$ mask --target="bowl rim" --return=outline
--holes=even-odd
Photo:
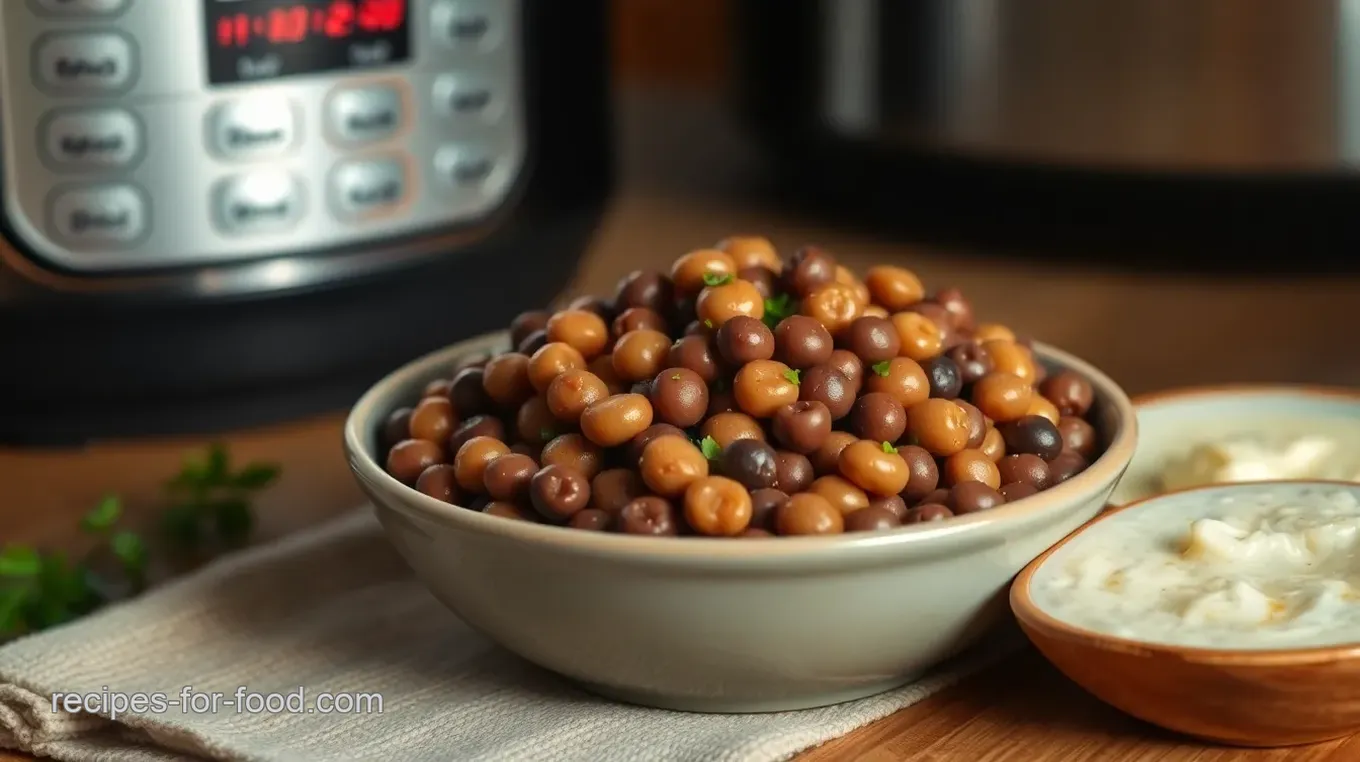
[[[1105,451],[1087,469],[1066,482],[1019,502],[937,523],[909,525],[879,532],[810,537],[760,538],[648,537],[582,531],[489,516],[427,496],[391,477],[366,450],[366,429],[377,416],[385,414],[397,390],[423,382],[454,363],[457,357],[503,344],[506,332],[500,331],[459,342],[411,361],[374,384],[354,405],[344,424],[343,444],[354,475],[378,489],[405,495],[400,505],[438,523],[477,534],[599,556],[708,559],[730,562],[830,558],[846,551],[865,551],[931,543],[947,538],[963,541],[1001,522],[1040,517],[1058,505],[1079,500],[1117,482],[1133,458],[1137,436],[1137,416],[1129,397],[1116,382],[1083,359],[1036,341],[1033,350],[1043,358],[1086,376],[1102,399],[1112,406],[1118,424]]]
[[[1192,663],[1223,666],[1292,666],[1328,663],[1360,657],[1360,640],[1342,644],[1288,648],[1254,649],[1228,649],[1167,644],[1108,634],[1064,621],[1047,612],[1034,601],[1030,588],[1033,578],[1040,568],[1059,550],[1094,526],[1126,511],[1143,507],[1153,502],[1188,494],[1247,489],[1262,489],[1274,486],[1335,486],[1360,492],[1360,483],[1341,480],[1309,479],[1283,479],[1204,485],[1162,492],[1109,508],[1077,529],[1027,564],[1016,577],[1011,586],[1009,596],[1012,611],[1024,629],[1035,629],[1047,638],[1088,646],[1102,651],[1156,657],[1170,657]]]
[[[1131,400],[1137,410],[1195,402],[1216,397],[1238,397],[1289,396],[1319,398],[1341,402],[1360,402],[1360,388],[1324,385],[1303,384],[1239,383],[1224,383],[1176,387],[1134,395]]]

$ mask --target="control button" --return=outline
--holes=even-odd
[[[332,94],[328,104],[328,116],[330,131],[342,143],[364,143],[383,139],[395,133],[401,124],[403,116],[402,94],[394,87],[381,85],[342,90]]]
[[[30,4],[39,14],[58,16],[86,16],[109,15],[122,11],[127,5],[130,0],[30,0]]]
[[[450,48],[459,51],[489,51],[497,45],[501,38],[503,25],[498,12],[502,4],[496,0],[440,0],[431,9],[431,25],[437,41]]]
[[[277,232],[290,229],[302,216],[304,202],[300,186],[292,176],[282,171],[267,170],[230,178],[219,183],[215,194],[216,222],[224,232],[235,235]]]
[[[275,157],[287,153],[296,141],[299,133],[295,109],[286,99],[262,96],[220,104],[211,111],[209,131],[211,147],[221,157],[231,160],[249,160]]]
[[[471,145],[447,145],[437,151],[434,160],[435,170],[442,183],[450,189],[461,191],[479,191],[489,182],[496,168],[496,161],[489,153]]]
[[[357,219],[375,216],[389,212],[401,204],[406,195],[407,184],[405,163],[396,159],[358,160],[344,163],[335,170],[332,177],[331,200],[337,216],[348,219]]]
[[[146,232],[149,225],[148,207],[143,195],[131,185],[117,185],[104,187],[68,190],[57,194],[51,204],[51,224],[57,237],[75,246],[113,246],[126,245],[137,240]]]
[[[93,94],[118,92],[131,87],[135,80],[136,54],[131,41],[123,35],[115,33],[75,33],[48,36],[39,41],[35,58],[35,77],[40,85],[60,94]]]
[[[436,107],[442,114],[461,120],[480,119],[486,122],[493,122],[499,117],[500,99],[495,96],[490,86],[479,78],[465,74],[447,74],[439,77],[434,84],[434,100]]]
[[[129,112],[115,109],[62,113],[52,116],[43,128],[43,144],[47,160],[56,168],[66,170],[112,169],[128,167],[139,159],[142,151],[142,137],[139,123]]]

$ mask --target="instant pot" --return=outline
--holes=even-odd
[[[239,426],[346,406],[368,383],[415,355],[504,324],[519,310],[547,302],[566,283],[602,211],[610,182],[608,4],[602,0],[4,0],[0,9],[0,440],[39,443]]]
[[[1123,243],[1144,254],[1183,243],[1192,259],[1230,267],[1223,249],[1261,248],[1285,262],[1340,260],[1360,239],[1353,214],[1360,197],[1360,6],[1356,0],[1101,0],[789,0],[779,3],[735,0],[734,48],[738,109],[789,186],[878,221],[899,221],[919,229],[1050,247],[1067,241],[1113,249]]]

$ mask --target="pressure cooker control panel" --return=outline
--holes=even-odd
[[[149,269],[240,261],[273,255],[323,250],[457,226],[485,218],[505,204],[524,163],[525,143],[518,0],[1,0],[0,22],[0,162],[5,222],[26,250],[60,268],[91,272]]]

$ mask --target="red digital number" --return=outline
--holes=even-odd
[[[289,7],[272,9],[269,14],[266,37],[272,43],[295,43],[303,41],[307,35],[308,13],[306,7],[301,5],[296,5]]]
[[[215,34],[217,44],[221,47],[232,47],[238,44],[236,39],[234,22],[231,16],[225,16],[217,20]]]
[[[303,42],[311,32],[335,39],[351,37],[356,31],[368,33],[392,32],[402,27],[406,19],[408,0],[356,0],[333,0],[323,9],[312,10],[300,3],[272,9],[264,16],[254,16],[244,13],[230,14],[217,20],[214,31],[215,43],[226,48],[250,46],[253,37],[261,37],[273,44],[286,44]]]
[[[334,0],[327,9],[326,21],[323,28],[326,36],[333,38],[342,38],[350,36],[354,31],[355,9],[352,0]]]
[[[361,30],[368,32],[386,32],[398,29],[404,22],[406,15],[406,0],[362,0],[358,16],[358,25]]]

